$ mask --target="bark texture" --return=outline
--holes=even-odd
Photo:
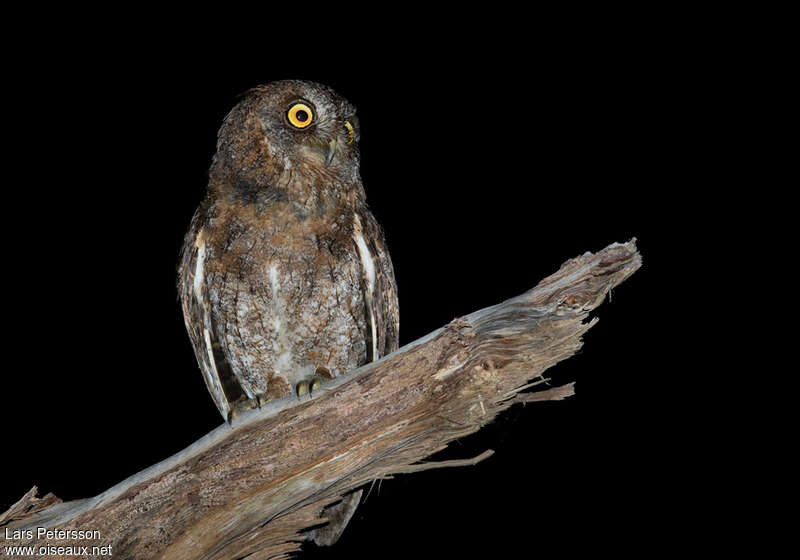
[[[116,559],[200,559],[217,560],[285,558],[297,551],[314,529],[323,540],[326,509],[368,482],[394,474],[475,463],[492,454],[490,450],[473,459],[435,463],[421,461],[456,439],[477,431],[514,403],[564,399],[573,394],[573,383],[556,388],[544,382],[544,371],[575,353],[582,346],[581,336],[597,322],[586,318],[612,289],[642,265],[633,239],[625,244],[613,244],[595,254],[587,253],[564,263],[559,270],[520,296],[460,318],[384,358],[330,382],[310,400],[282,399],[240,416],[230,425],[224,424],[179,453],[131,477],[94,498],[64,503],[51,494],[40,500],[34,488],[0,518],[0,527],[10,531],[38,527],[100,530],[99,540],[30,539],[37,546],[111,546]],[[12,544],[26,544],[24,537]]]

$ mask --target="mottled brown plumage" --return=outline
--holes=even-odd
[[[336,377],[398,348],[398,306],[394,274],[381,229],[367,207],[359,173],[358,128],[354,107],[327,87],[309,82],[281,80],[249,91],[227,116],[221,128],[210,173],[207,195],[195,214],[185,240],[179,271],[179,287],[187,329],[211,395],[224,418],[244,405],[305,391],[309,380]]]

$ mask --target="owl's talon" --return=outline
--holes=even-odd
[[[257,394],[256,396],[250,399],[243,399],[236,402],[230,408],[228,415],[228,422],[231,422],[235,418],[247,411],[256,408],[260,408],[268,400],[265,394]]]
[[[296,392],[298,399],[306,395],[310,395],[321,387],[323,380],[323,378],[319,376],[315,376],[310,379],[300,381],[296,386]]]

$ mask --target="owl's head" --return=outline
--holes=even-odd
[[[247,92],[242,100],[228,115],[219,133],[215,163],[234,170],[236,174],[253,185],[270,186],[287,186],[286,182],[302,180],[314,182],[331,180],[342,184],[358,181],[359,155],[358,150],[359,128],[355,107],[329,87],[313,82],[294,80],[282,80],[255,88]]]

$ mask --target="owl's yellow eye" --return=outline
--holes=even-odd
[[[305,128],[311,124],[313,120],[313,111],[308,105],[298,102],[291,106],[287,114],[287,118],[292,125],[297,128]]]
[[[352,126],[351,122],[346,120],[344,124],[348,132],[348,139],[346,142],[349,146],[354,140],[355,135],[353,126]]]

